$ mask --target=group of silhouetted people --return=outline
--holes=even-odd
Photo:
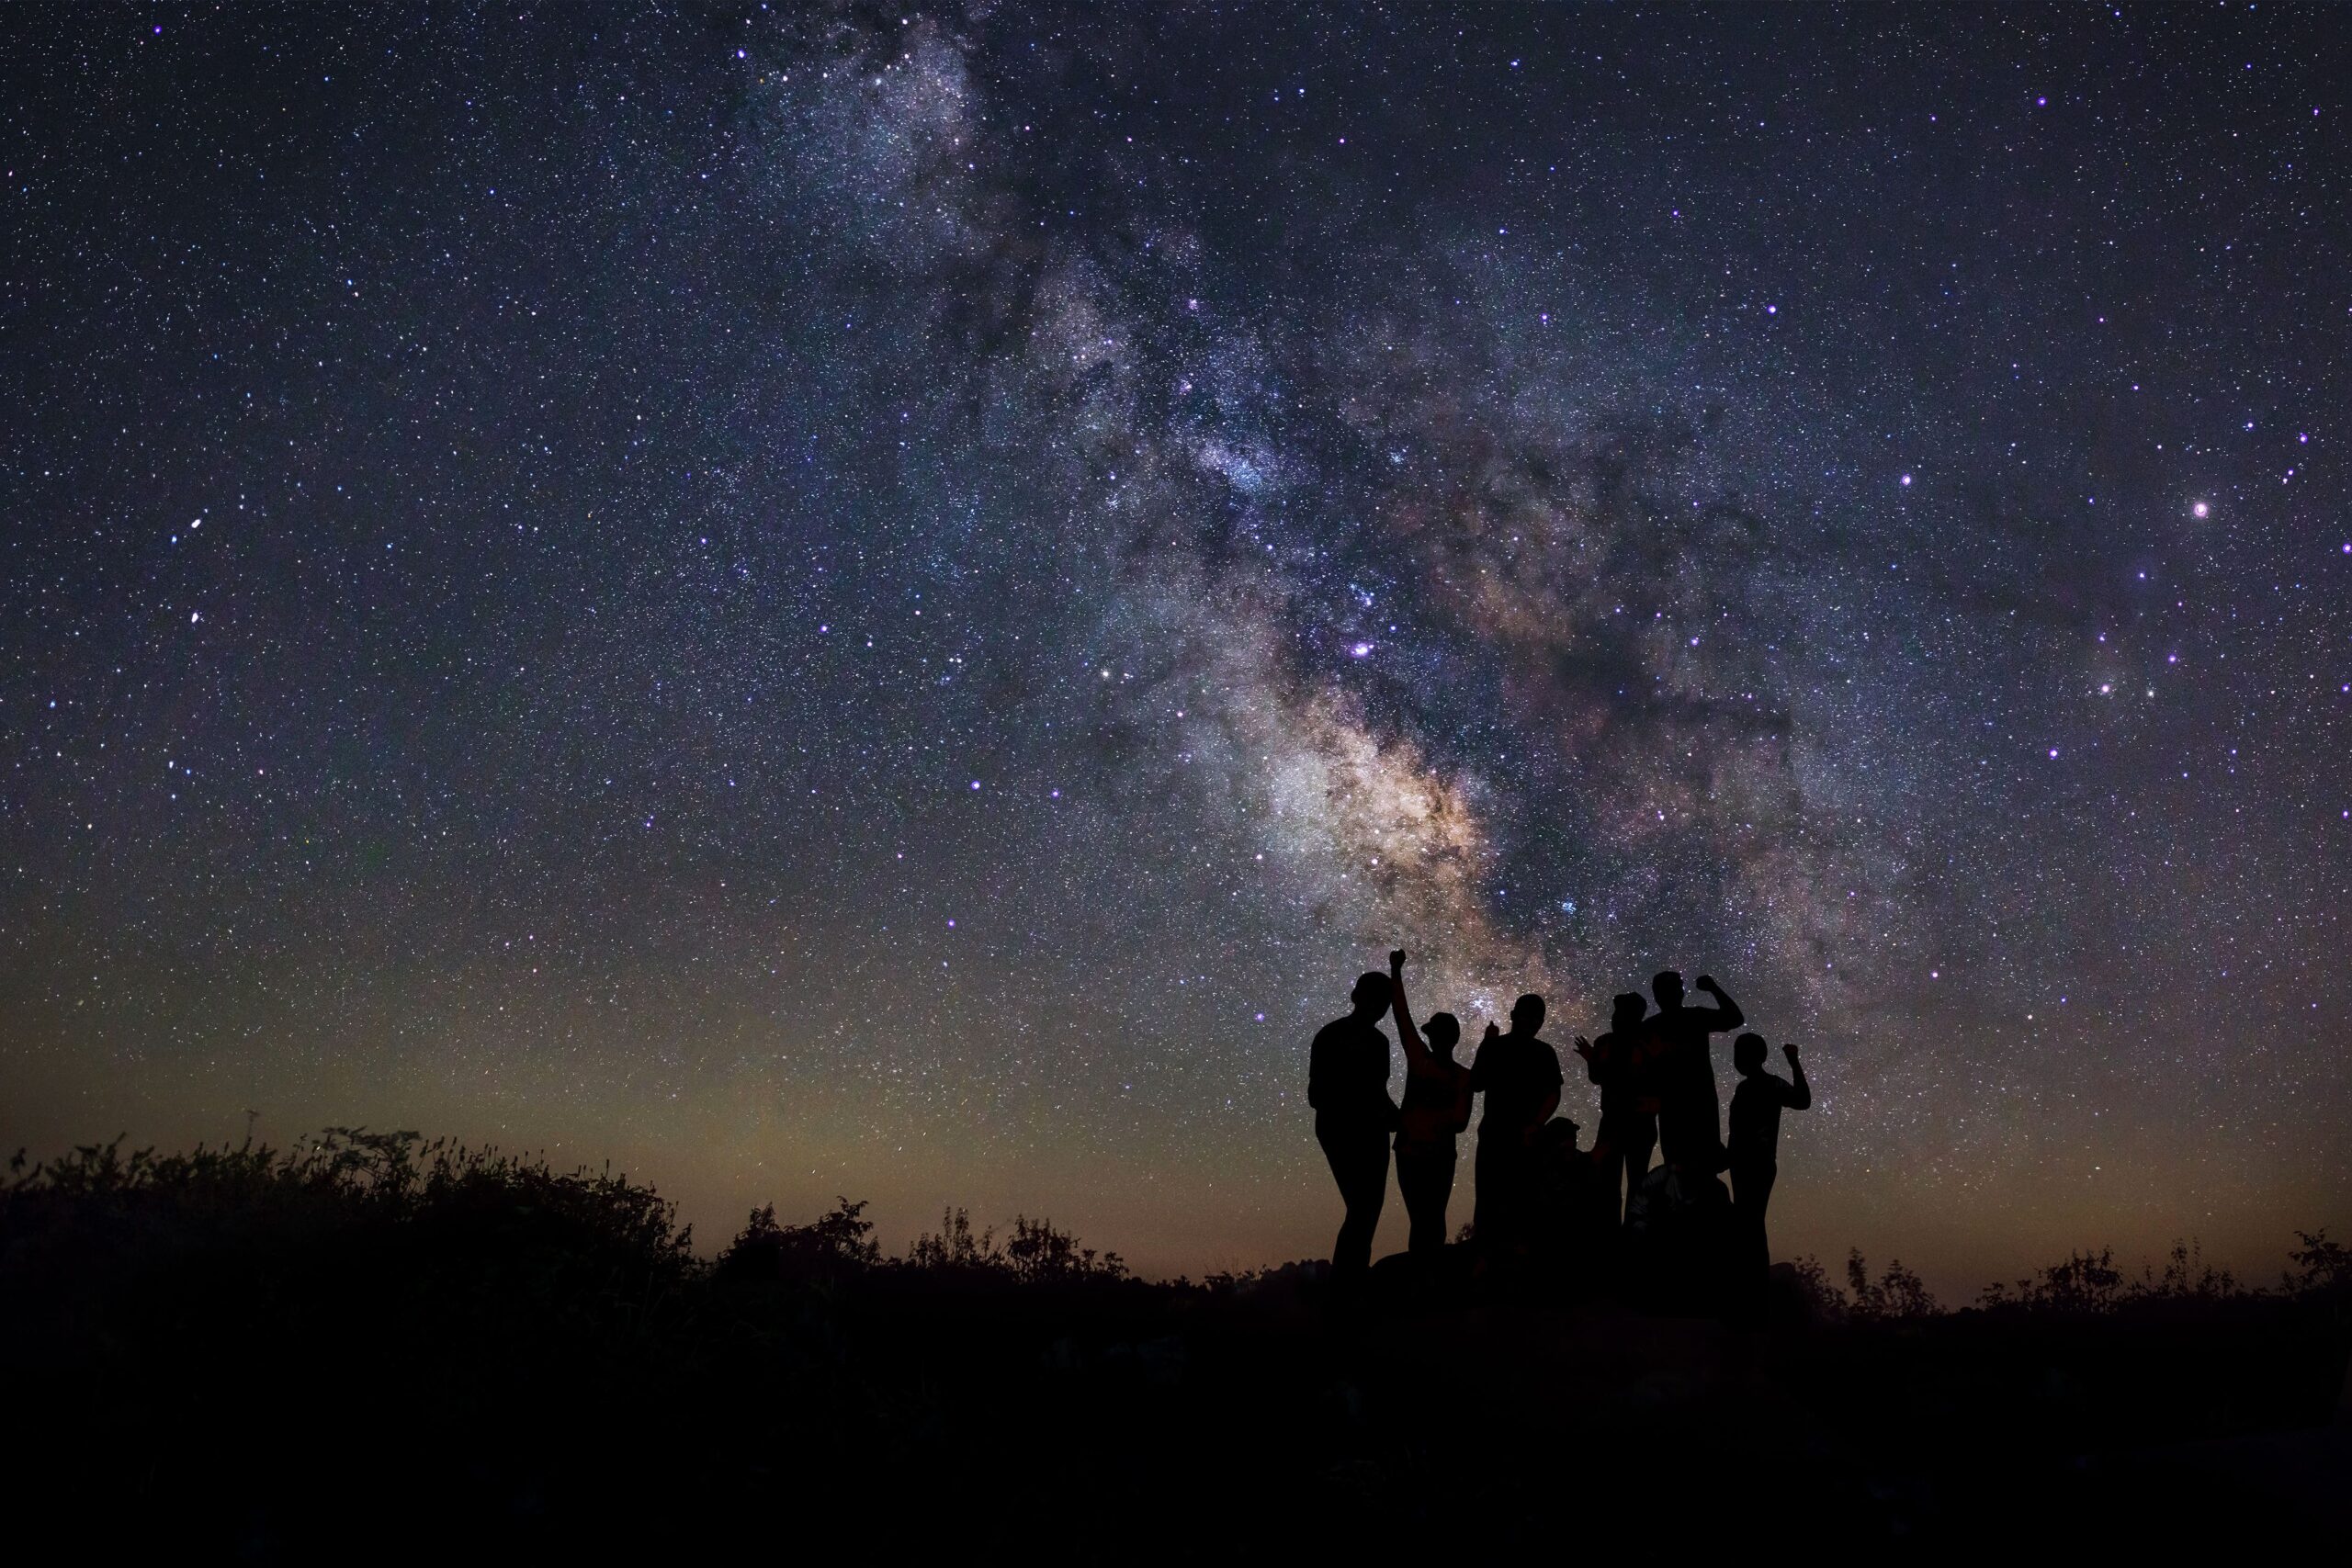
[[[1709,1036],[1742,1028],[1743,1010],[1709,976],[1695,982],[1713,1006],[1688,1007],[1680,974],[1666,970],[1653,979],[1651,1001],[1634,991],[1615,996],[1609,1030],[1574,1044],[1600,1096],[1600,1129],[1590,1149],[1578,1148],[1578,1124],[1558,1115],[1564,1080],[1558,1052],[1540,1035],[1546,1011],[1541,996],[1522,995],[1512,1007],[1508,1032],[1490,1022],[1469,1066],[1454,1060],[1462,1026],[1451,1012],[1434,1012],[1417,1029],[1404,989],[1405,953],[1392,952],[1388,975],[1367,971],[1353,986],[1351,1013],[1321,1029],[1311,1046],[1309,1096],[1317,1136],[1346,1206],[1331,1264],[1335,1295],[1348,1296],[1370,1269],[1372,1243],[1385,1197],[1390,1152],[1409,1220],[1408,1255],[1426,1263],[1448,1248],[1447,1213],[1457,1171],[1457,1137],[1470,1123],[1474,1099],[1481,1095],[1471,1237],[1476,1268],[1507,1271],[1535,1258],[1556,1269],[1607,1251],[1620,1231],[1655,1238],[1675,1231],[1724,1239],[1724,1278],[1761,1280],[1768,1257],[1763,1217],[1776,1178],[1780,1113],[1810,1106],[1810,1092],[1795,1044],[1783,1045],[1791,1078],[1766,1071],[1767,1042],[1752,1032],[1737,1035],[1732,1053],[1740,1081],[1732,1100],[1726,1144]],[[1389,1042],[1378,1024],[1392,1013],[1408,1059],[1403,1103],[1391,1100]],[[1728,1172],[1732,1188],[1726,1203],[1717,1176]]]

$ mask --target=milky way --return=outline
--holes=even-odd
[[[1043,1211],[1156,1271],[1319,1255],[1338,1215],[1303,1110],[1306,1042],[1393,944],[1415,953],[1415,1000],[1479,1024],[1538,988],[1562,1044],[1659,966],[1715,974],[1771,1038],[1805,1043],[1818,1099],[1784,1134],[1781,1251],[1900,1253],[1953,1294],[2089,1242],[2149,1254],[2177,1235],[2256,1269],[2352,1202],[2343,902],[2352,877],[2352,514],[2341,456],[2352,394],[2352,30],[2335,12],[1324,11],[975,6],[334,14],[319,8],[15,12],[6,109],[6,582],[0,1137],[41,1150],[123,1130],[163,1143],[397,1123],[627,1167],[721,1231],[742,1209],[868,1196],[893,1239],[963,1202],[983,1222]]]

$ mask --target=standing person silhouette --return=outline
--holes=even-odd
[[[1536,1133],[1557,1111],[1563,1080],[1557,1052],[1537,1035],[1546,1014],[1541,996],[1523,994],[1512,1006],[1510,1032],[1502,1035],[1490,1022],[1471,1067],[1471,1089],[1485,1094],[1475,1166],[1474,1231],[1482,1247],[1512,1247],[1525,1241],[1534,1172],[1533,1148]]]
[[[1663,1163],[1710,1179],[1724,1168],[1719,1096],[1708,1040],[1710,1033],[1738,1029],[1747,1021],[1737,1004],[1708,976],[1700,976],[1695,987],[1713,997],[1718,1006],[1708,1009],[1685,1008],[1681,974],[1669,969],[1654,976],[1653,990],[1659,1010],[1646,1021],[1659,1101],[1658,1129]]]
[[[1810,1089],[1794,1043],[1781,1047],[1792,1070],[1792,1082],[1764,1070],[1769,1047],[1763,1036],[1747,1032],[1734,1042],[1734,1063],[1742,1078],[1734,1094],[1729,1113],[1730,1137],[1728,1154],[1735,1213],[1749,1267],[1758,1276],[1770,1262],[1764,1214],[1777,1177],[1777,1143],[1782,1109],[1803,1111],[1811,1105]]]
[[[1622,1222],[1623,1203],[1629,1201],[1647,1171],[1657,1137],[1657,1101],[1646,1093],[1647,1086],[1640,1081],[1641,1054],[1647,1043],[1644,1023],[1649,1002],[1637,991],[1614,996],[1611,1029],[1592,1043],[1577,1036],[1574,1047],[1586,1063],[1589,1080],[1601,1089],[1600,1120],[1593,1151],[1601,1172],[1600,1185],[1611,1224]]]
[[[1408,1066],[1395,1149],[1396,1181],[1410,1220],[1408,1251],[1423,1257],[1442,1251],[1446,1242],[1446,1214],[1458,1162],[1456,1136],[1468,1123],[1472,1099],[1470,1069],[1453,1059],[1461,1027],[1453,1013],[1439,1011],[1428,1017],[1426,1042],[1412,1021],[1403,984],[1404,950],[1389,954],[1394,1014]]]
[[[1392,987],[1387,976],[1365,971],[1351,988],[1351,1012],[1319,1030],[1311,1045],[1308,1100],[1316,1114],[1316,1134],[1339,1187],[1346,1213],[1331,1257],[1334,1294],[1349,1293],[1368,1271],[1372,1244],[1385,1197],[1390,1134],[1398,1125],[1398,1111],[1387,1090],[1391,1064],[1388,1041],[1375,1024],[1390,1006]]]

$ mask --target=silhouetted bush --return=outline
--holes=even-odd
[[[673,1203],[611,1171],[557,1171],[541,1159],[422,1139],[416,1133],[334,1127],[283,1151],[252,1145],[161,1156],[146,1147],[123,1156],[120,1139],[25,1169],[19,1154],[0,1196],[0,1234],[19,1268],[74,1260],[93,1267],[145,1267],[209,1247],[249,1245],[277,1247],[328,1236],[413,1247],[424,1237],[440,1255],[467,1251],[511,1266],[528,1262],[633,1283],[678,1283],[696,1270],[690,1227],[677,1225]]]
[[[880,1262],[880,1247],[870,1238],[874,1225],[861,1217],[867,1204],[840,1198],[831,1211],[805,1225],[780,1225],[772,1204],[752,1211],[745,1227],[714,1262],[715,1277],[726,1281],[830,1280],[875,1267]]]
[[[2143,1265],[2142,1278],[2130,1287],[2132,1295],[2146,1299],[2208,1302],[2229,1299],[2243,1293],[2232,1271],[2205,1263],[2201,1255],[2201,1243],[2176,1241],[2158,1272]]]
[[[2283,1280],[2283,1288],[2290,1293],[2342,1303],[2352,1302],[2352,1247],[2328,1239],[2324,1229],[2313,1233],[2295,1232],[2301,1247],[2289,1252],[2294,1269]]]
[[[956,1206],[944,1212],[940,1233],[921,1232],[906,1260],[910,1268],[940,1273],[1010,1273],[1001,1245],[996,1240],[992,1227],[974,1233],[967,1210]]]
[[[1072,1235],[1056,1229],[1047,1220],[1034,1221],[1016,1215],[1012,1235],[1005,1243],[1004,1253],[1015,1279],[1024,1283],[1119,1280],[1127,1278],[1127,1269],[1117,1252],[1098,1253],[1097,1249],[1080,1246]]]
[[[920,1234],[903,1264],[909,1269],[933,1273],[997,1278],[1025,1285],[1120,1281],[1130,1276],[1119,1254],[1081,1247],[1071,1234],[1056,1229],[1049,1221],[1015,1216],[1010,1236],[999,1240],[992,1227],[974,1233],[967,1211],[958,1206],[944,1212],[940,1232]]]
[[[2130,1280],[2115,1263],[2112,1248],[2074,1250],[2065,1258],[2007,1285],[1996,1281],[1981,1292],[1977,1304],[1985,1311],[2097,1316],[2129,1309],[2178,1308],[2252,1299],[2263,1293],[2242,1286],[2230,1270],[2206,1263],[2198,1242],[2176,1240],[2161,1263],[2143,1265],[2139,1278]],[[2282,1288],[2290,1295],[2302,1288],[2291,1282]]]
[[[2058,1263],[2045,1266],[2034,1274],[2016,1281],[2013,1290],[1997,1282],[1988,1286],[1979,1298],[1979,1304],[1989,1310],[2009,1309],[2083,1314],[2109,1312],[2123,1295],[2123,1276],[2114,1266],[2110,1248],[2098,1252],[2075,1251]]]
[[[1847,1321],[1850,1305],[1845,1292],[1827,1277],[1825,1268],[1816,1258],[1807,1255],[1778,1266],[1807,1320],[1826,1325]]]
[[[1853,1321],[1870,1323],[1909,1322],[1937,1315],[1944,1309],[1917,1275],[1897,1260],[1891,1260],[1876,1280],[1871,1280],[1863,1255],[1857,1249],[1849,1253],[1846,1271],[1850,1296],[1846,1314]]]

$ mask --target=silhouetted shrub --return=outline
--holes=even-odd
[[[2097,1316],[2132,1309],[2177,1309],[2263,1299],[2268,1292],[2242,1285],[2231,1270],[2204,1262],[2199,1242],[2176,1240],[2160,1265],[2143,1265],[2139,1279],[2128,1280],[2114,1260],[2112,1249],[2079,1250],[2010,1284],[1994,1283],[1981,1292],[1977,1304],[1984,1310]],[[2348,1276],[2346,1249],[2326,1240],[2324,1233],[2296,1233],[2304,1245],[2289,1255],[2296,1269],[2282,1279],[2279,1295],[2290,1298],[2343,1289]]]
[[[840,1197],[832,1210],[805,1225],[779,1225],[772,1203],[752,1212],[745,1227],[714,1262],[714,1277],[725,1281],[801,1280],[834,1278],[876,1266],[880,1260],[879,1245],[871,1239],[872,1223],[861,1217],[867,1204]]]
[[[1944,1310],[1918,1276],[1897,1260],[1891,1260],[1875,1280],[1871,1278],[1863,1255],[1857,1249],[1850,1251],[1846,1269],[1850,1299],[1846,1311],[1850,1319],[1860,1322],[1908,1322],[1936,1315]]]
[[[158,1157],[149,1147],[122,1156],[120,1138],[24,1170],[20,1156],[0,1197],[0,1235],[21,1256],[49,1248],[154,1257],[231,1239],[285,1241],[324,1229],[406,1235],[429,1230],[444,1247],[468,1238],[513,1257],[529,1250],[588,1258],[674,1279],[695,1269],[690,1226],[677,1225],[674,1204],[612,1172],[558,1171],[540,1159],[420,1138],[419,1134],[334,1127],[282,1151],[251,1145]]]
[[[1010,1271],[1001,1245],[996,1240],[992,1226],[975,1234],[967,1210],[957,1206],[944,1212],[941,1230],[938,1234],[921,1233],[905,1260],[908,1267],[920,1270],[986,1274]]]
[[[2301,1246],[2288,1254],[2295,1270],[2283,1280],[2286,1291],[2296,1296],[2328,1299],[2339,1303],[2352,1302],[2352,1248],[2328,1238],[2324,1228],[2312,1233],[2295,1232]]]
[[[1119,1280],[1128,1276],[1125,1263],[1116,1252],[1098,1253],[1098,1249],[1080,1247],[1071,1234],[1056,1229],[1049,1221],[1016,1216],[1012,1235],[1005,1244],[1004,1254],[1015,1279],[1024,1283]]]
[[[2143,1265],[2142,1278],[2132,1284],[2128,1292],[2134,1299],[2170,1302],[2212,1302],[2231,1299],[2246,1294],[2229,1269],[2217,1268],[2202,1260],[2200,1242],[2176,1240],[2159,1271]]]
[[[1979,1305],[1988,1310],[2013,1309],[2075,1314],[2092,1314],[2111,1311],[2124,1295],[2122,1272],[2114,1266],[2111,1247],[2097,1252],[2078,1251],[2015,1282],[2013,1290],[1997,1282],[1987,1287],[1979,1296]]]
[[[1779,1264],[1806,1318],[1818,1323],[1838,1323],[1847,1320],[1851,1307],[1845,1292],[1830,1280],[1818,1258],[1808,1255]]]
[[[919,1271],[999,1277],[1022,1284],[1116,1281],[1128,1278],[1127,1269],[1117,1253],[1080,1247],[1073,1235],[1057,1229],[1048,1221],[1015,1216],[1011,1235],[1000,1241],[991,1226],[974,1234],[967,1210],[958,1207],[944,1212],[940,1232],[920,1234],[903,1265]]]

